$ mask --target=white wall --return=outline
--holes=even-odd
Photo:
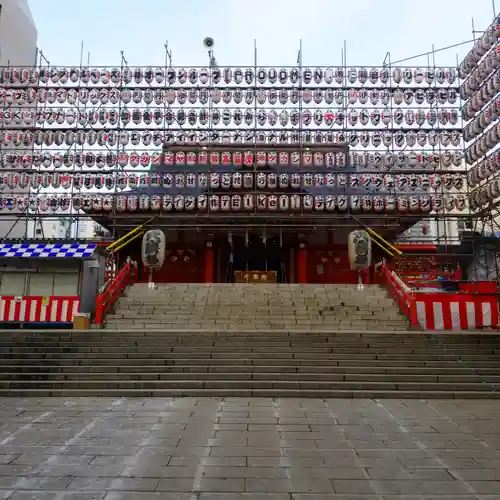
[[[29,67],[34,67],[36,62],[37,32],[27,0],[0,0],[0,66]],[[23,216],[13,227],[15,220],[15,213],[10,213],[7,220],[0,216],[0,238],[4,237],[9,232],[9,238],[24,238],[26,231],[26,221]],[[18,189],[16,192],[23,192]]]
[[[0,65],[5,66],[9,65],[19,67],[24,66],[31,67],[35,66],[37,41],[37,31],[27,0],[0,0],[1,9],[0,20]]]
[[[91,239],[95,237],[95,223],[91,218],[85,217],[81,217],[77,219],[71,219],[69,215],[63,216],[49,218],[39,218],[35,220],[30,220],[28,224],[27,233],[27,238],[46,239]]]

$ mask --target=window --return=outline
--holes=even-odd
[[[33,296],[76,296],[79,292],[79,273],[68,273],[46,272],[44,273],[33,273],[28,276],[28,295]]]
[[[0,295],[11,296],[21,296],[25,295],[25,282],[26,274],[23,272],[14,273],[16,272],[2,272],[0,275]]]
[[[55,273],[54,276],[53,295],[64,296],[75,296],[79,294],[79,274],[75,273]]]
[[[33,296],[47,296],[52,295],[53,287],[54,277],[52,273],[31,273],[28,277],[28,295]]]

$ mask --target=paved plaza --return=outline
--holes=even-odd
[[[452,500],[500,500],[500,401],[338,400],[298,399],[104,399],[20,399],[0,399],[0,499],[25,500],[147,500],[155,498],[169,500],[325,500],[333,498],[345,500],[447,499]]]

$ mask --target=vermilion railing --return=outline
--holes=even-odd
[[[384,264],[381,268],[382,279],[385,284],[390,296],[397,302],[402,313],[409,319],[411,326],[417,327],[418,325],[416,302],[414,294],[395,272],[391,270]]]
[[[407,276],[400,276],[385,265],[381,269],[381,276],[390,296],[397,302],[400,309],[408,318],[412,326],[419,326],[423,329],[432,331],[457,330],[497,329],[499,324],[499,315],[497,289],[496,283],[488,282],[471,283],[463,282],[457,282],[458,288],[456,292],[441,291],[441,282],[435,279],[439,276],[435,273],[422,273],[421,279],[429,279],[429,281],[417,283]]]
[[[448,272],[422,272],[414,271],[416,272],[406,271],[399,271],[398,275],[403,282],[407,285],[413,289],[425,288],[435,286],[439,283],[439,279],[453,279],[454,273]]]
[[[457,277],[456,272],[419,272],[403,271],[398,273],[399,278],[407,285],[416,291],[421,289],[425,289],[431,287],[441,288],[443,280],[450,280],[456,283],[458,288],[456,293],[472,293],[481,294],[498,293],[498,288],[495,281],[487,281],[471,282],[463,280],[461,275]]]
[[[96,310],[94,323],[99,326],[103,324],[105,314],[108,313],[113,304],[117,301],[123,291],[133,283],[137,281],[138,273],[137,266],[131,263],[128,263],[120,270],[116,276],[107,286],[104,291],[97,296],[96,305]]]

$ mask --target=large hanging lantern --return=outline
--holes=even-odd
[[[142,243],[142,260],[145,267],[153,269],[157,269],[162,267],[165,258],[166,238],[162,230],[149,230],[144,235]]]
[[[372,253],[372,245],[370,236],[365,230],[357,230],[350,233],[348,239],[348,251],[350,266],[352,270],[365,269],[371,265]]]

